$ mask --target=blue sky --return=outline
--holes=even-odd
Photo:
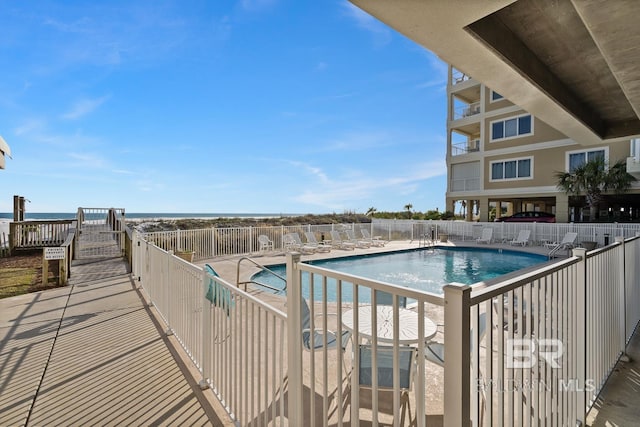
[[[11,212],[14,193],[28,198],[27,212],[74,212],[77,207],[119,207],[135,212],[298,213],[365,212],[370,206],[382,211],[399,211],[410,202],[415,210],[444,209],[446,185],[446,65],[429,52],[343,0],[313,2],[285,0],[207,1],[53,1],[19,2],[0,0],[0,70],[0,133],[9,144],[13,155],[0,175],[0,211]]]

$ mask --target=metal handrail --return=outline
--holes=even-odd
[[[258,263],[249,257],[243,257],[238,260],[237,264],[236,275],[236,283],[239,288],[241,284],[244,285],[244,291],[247,291],[247,284],[252,283],[266,288],[274,291],[278,293],[282,292],[286,292],[287,287],[287,283],[286,278],[274,272],[265,266]],[[260,269],[269,273],[278,278],[284,282],[284,289],[279,289],[263,283],[251,280],[240,282],[240,263],[245,260],[248,261]]]

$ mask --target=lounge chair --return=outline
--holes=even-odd
[[[361,228],[360,231],[362,235],[364,240],[370,242],[372,246],[375,246],[380,247],[384,246],[387,242],[381,239],[378,236],[372,237],[369,231],[365,228]]]
[[[520,230],[518,236],[513,240],[508,243],[511,245],[518,245],[525,246],[529,243],[529,239],[531,231],[532,230]]]
[[[335,247],[340,249],[349,250],[354,250],[356,245],[353,243],[346,241],[342,240],[342,239],[339,232],[335,230],[334,230],[330,232],[331,237],[331,241],[332,247]]]
[[[299,237],[298,233],[290,233],[283,236],[283,244],[286,252],[295,251],[305,254],[312,254],[316,252],[316,249],[312,246],[304,244]]]
[[[274,250],[274,246],[273,241],[272,241],[265,235],[259,235],[258,237],[259,247],[259,251],[262,252],[272,250]]]
[[[377,382],[378,391],[389,391],[393,390],[394,384],[394,347],[380,345],[374,348],[371,344],[361,344],[358,349],[359,351],[359,386],[362,388],[372,388],[373,384],[373,374],[374,370],[373,361],[373,353],[375,349],[377,365],[375,369]],[[414,347],[408,346],[401,346],[398,350],[398,357],[399,387],[401,392],[399,402],[401,411],[401,420],[399,425],[404,425],[406,408],[409,412],[409,422],[412,423],[412,419],[409,395],[413,382],[413,377],[416,365],[415,360],[416,351]],[[393,403],[393,397],[388,400]],[[379,414],[373,414],[374,417]]]
[[[571,249],[575,247],[575,241],[577,237],[577,232],[567,232],[563,238],[560,242],[550,242],[543,244],[546,248],[551,250],[551,252],[555,252],[562,249]]]
[[[371,243],[364,240],[360,240],[355,237],[355,232],[352,230],[346,230],[345,232],[347,236],[348,240],[346,241],[353,243],[356,247],[361,248],[369,248],[371,247]]]
[[[315,236],[314,232],[309,231],[304,233],[307,241],[307,245],[311,246],[315,248],[316,252],[330,252],[331,250],[331,245],[324,242],[325,241],[319,242],[318,242]]]
[[[489,244],[492,242],[493,236],[492,238],[493,232],[493,228],[488,228],[488,227],[482,229],[482,236],[475,241],[479,244],[482,243]]]

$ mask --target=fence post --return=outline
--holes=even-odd
[[[614,241],[621,244],[622,252],[622,256],[618,260],[619,264],[618,267],[621,280],[620,281],[622,288],[621,297],[622,295],[621,305],[623,306],[622,319],[623,324],[621,330],[623,334],[621,349],[622,354],[621,358],[624,358],[624,361],[629,361],[626,351],[626,347],[627,339],[629,338],[627,328],[627,301],[626,270],[625,259],[626,261],[625,249],[625,241],[624,237],[616,236]]]
[[[301,259],[301,254],[293,252],[286,255],[287,300],[287,329],[288,351],[287,358],[288,362],[289,388],[289,425],[295,426],[299,426],[303,425],[303,396],[302,363],[301,304],[301,288],[300,277],[297,266]]]
[[[445,300],[444,329],[445,338],[444,343],[445,362],[444,371],[444,426],[449,427],[470,425],[470,394],[471,390],[470,377],[470,365],[471,361],[470,348],[470,302],[471,290],[469,286],[457,283],[453,283],[443,287]]]
[[[208,381],[211,376],[209,361],[211,360],[209,353],[212,347],[211,344],[211,305],[206,296],[208,291],[208,287],[210,279],[208,274],[203,267],[202,272],[202,288],[201,292],[202,310],[203,315],[202,318],[203,323],[202,334],[203,334],[202,339],[201,370],[201,378],[199,385],[202,390],[206,390],[208,387]]]
[[[577,266],[576,283],[577,287],[576,292],[576,317],[575,321],[576,327],[576,378],[578,386],[576,392],[576,413],[578,425],[585,425],[587,402],[586,403],[587,369],[588,365],[586,360],[588,353],[586,334],[594,332],[589,330],[586,316],[591,302],[588,299],[588,284],[586,258],[587,249],[583,248],[575,248],[573,251],[573,256],[579,257],[580,261]]]

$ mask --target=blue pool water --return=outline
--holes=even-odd
[[[547,261],[545,256],[506,250],[467,248],[439,248],[434,250],[418,249],[385,254],[364,255],[335,259],[313,261],[308,263],[325,268],[411,288],[423,290],[442,295],[442,286],[454,282],[468,284],[484,281]],[[266,272],[260,272],[253,276],[253,280],[280,289],[285,285],[281,280]],[[336,283],[328,281],[328,300],[335,301]],[[343,301],[352,301],[351,285],[347,284],[343,289]],[[268,268],[286,278],[286,269],[284,265],[277,265]],[[309,298],[309,277],[303,277],[303,295]],[[319,279],[314,285],[314,295],[320,297],[321,288]],[[365,294],[360,294],[361,299],[369,297]]]

